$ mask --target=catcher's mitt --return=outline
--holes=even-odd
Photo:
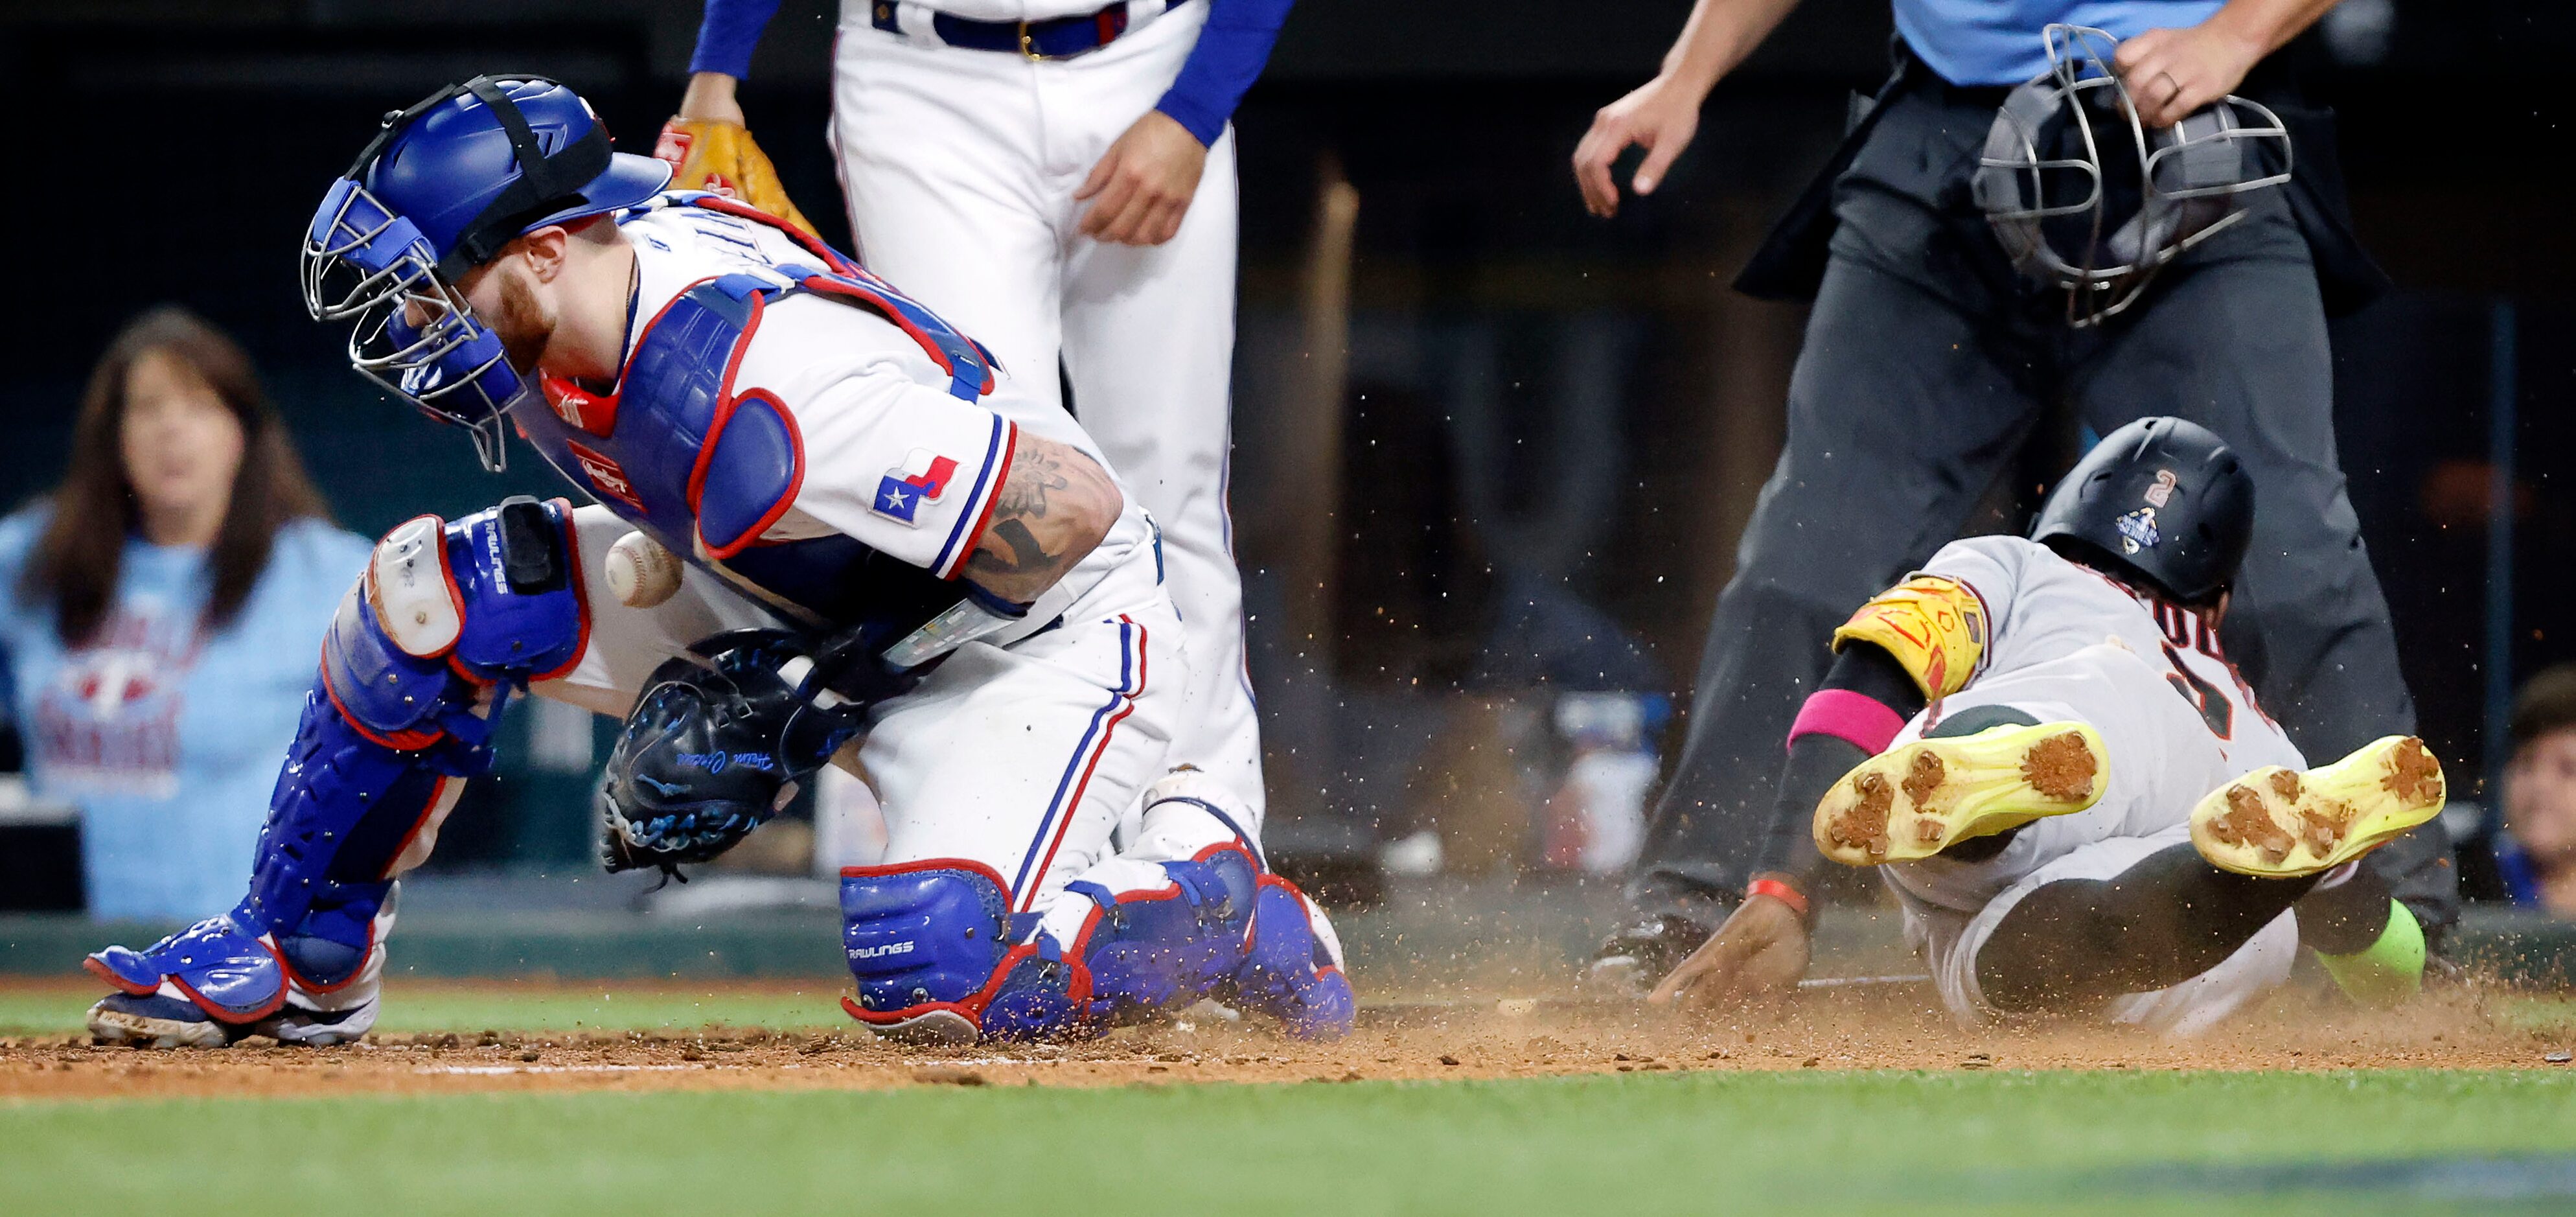
[[[772,164],[744,126],[728,121],[670,119],[662,128],[654,150],[655,157],[675,166],[672,189],[702,190],[737,199],[781,219],[819,240],[816,230],[788,198]]]
[[[745,631],[715,635],[658,668],[630,713],[609,758],[599,804],[605,825],[603,860],[609,872],[654,866],[677,878],[677,864],[712,860],[777,813],[796,793],[796,787],[864,726],[859,714],[815,707],[778,675],[778,668],[803,653],[793,637],[781,631]]]

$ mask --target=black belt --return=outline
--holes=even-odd
[[[982,21],[933,12],[933,31],[945,45],[969,49],[1016,52],[1032,60],[1068,59],[1099,49],[1126,34],[1129,24],[1129,4],[1121,0],[1095,12],[1036,21]],[[896,0],[870,0],[871,26],[886,32],[901,33]],[[1171,0],[1175,6],[1185,0]]]

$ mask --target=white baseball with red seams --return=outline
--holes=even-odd
[[[679,589],[683,568],[676,556],[642,532],[629,532],[612,545],[605,556],[603,575],[607,588],[618,602],[634,608],[651,608],[667,601]]]

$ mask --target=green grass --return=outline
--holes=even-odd
[[[0,1185],[13,1212],[116,1212],[177,1202],[191,1212],[269,1212],[306,1202],[396,1212],[1295,1213],[1629,1213],[1782,1211],[1994,1211],[2080,1204],[2089,1210],[2329,1212],[2472,1207],[2469,1197],[2429,1185],[2392,1161],[2506,1158],[2468,1171],[2496,1202],[2566,1206],[2576,1175],[2576,1073],[2133,1074],[1795,1074],[1616,1075],[1501,1082],[1174,1086],[1096,1090],[915,1088],[884,1092],[493,1093],[405,1098],[52,1102],[0,1105]]]
[[[434,986],[414,988],[393,981],[378,1029],[387,1033],[498,1030],[560,1032],[590,1030],[688,1031],[714,1024],[780,1029],[821,1028],[844,1029],[851,1024],[838,1005],[839,990],[829,981],[818,981],[803,990],[744,990],[701,993],[637,991],[614,981],[597,988],[492,986],[483,988]],[[0,989],[0,1035],[44,1035],[78,1033],[95,993],[49,986],[41,989]]]

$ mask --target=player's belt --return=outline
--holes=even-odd
[[[1121,0],[1095,12],[1034,21],[984,21],[955,16],[897,0],[870,0],[870,23],[877,30],[900,34],[916,34],[918,26],[906,30],[905,9],[914,9],[928,17],[929,30],[944,45],[968,49],[1015,52],[1035,61],[1073,58],[1108,45],[1138,25],[1187,0],[1165,0],[1161,3],[1132,3]]]

